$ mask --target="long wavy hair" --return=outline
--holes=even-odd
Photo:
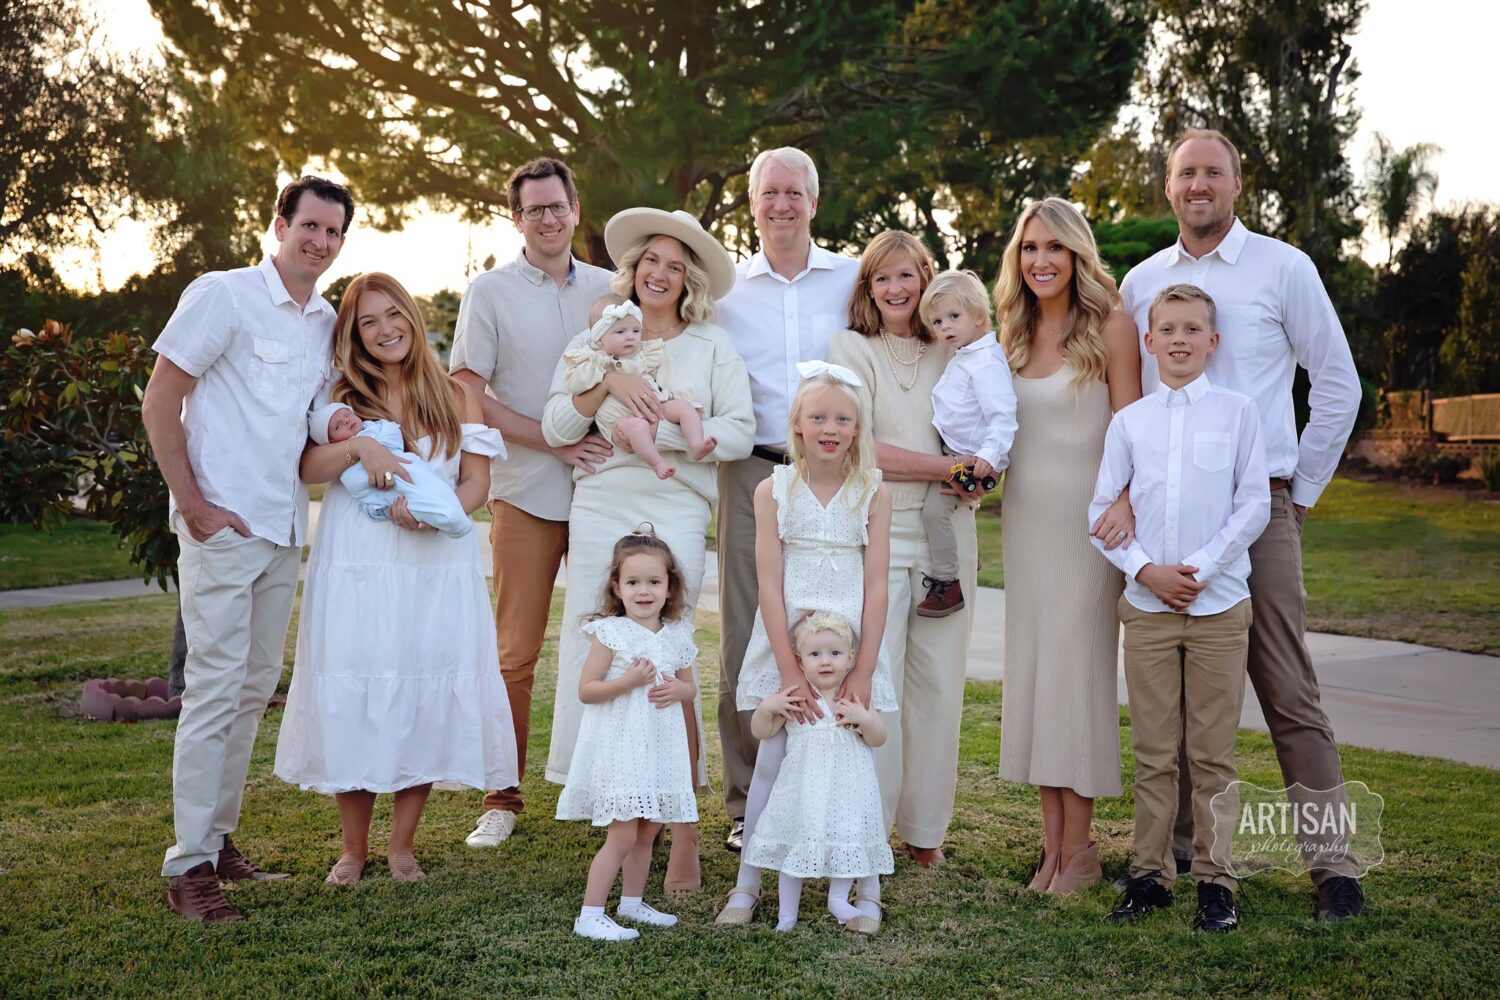
[[[625,559],[635,554],[651,554],[663,559],[668,579],[668,593],[661,612],[662,620],[680,620],[687,611],[685,587],[681,571],[670,548],[654,531],[654,526],[644,522],[635,531],[620,538],[614,545],[609,572],[602,590],[598,610],[584,617],[590,621],[627,615],[623,599],[617,589],[622,566]]]
[[[363,419],[396,420],[389,401],[399,392],[402,430],[407,451],[415,440],[430,435],[434,444],[432,455],[453,456],[461,446],[461,412],[454,384],[429,345],[419,307],[404,287],[387,273],[371,272],[354,277],[344,293],[336,319],[333,363],[343,377],[333,391],[333,400],[347,404]],[[357,329],[360,298],[367,291],[383,292],[411,327],[413,341],[393,380],[382,363],[369,354]]]
[[[871,490],[878,488],[871,402],[868,389],[851,387],[826,372],[801,381],[792,402],[787,433],[788,453],[799,479],[807,482],[808,466],[805,446],[797,427],[805,399],[814,390],[825,387],[837,388],[855,404],[857,424],[855,435],[844,455],[841,470],[845,482],[852,485],[845,498],[851,509],[862,509]]]
[[[917,292],[918,301],[935,273],[934,259],[920,239],[906,232],[887,230],[874,237],[862,252],[855,284],[847,307],[849,328],[868,338],[878,335],[882,326],[881,316],[873,298],[871,284],[874,273],[884,266],[891,257],[904,253],[911,257],[920,275],[920,286]],[[936,338],[918,309],[913,309],[912,320],[917,338],[925,343],[932,343]]]
[[[1004,252],[995,297],[999,339],[1013,371],[1026,365],[1038,315],[1038,299],[1027,285],[1021,271],[1020,259],[1024,230],[1032,218],[1039,218],[1073,256],[1073,275],[1068,292],[1070,305],[1061,336],[1060,349],[1065,361],[1075,369],[1075,385],[1105,378],[1107,353],[1103,330],[1119,299],[1114,280],[1102,262],[1091,229],[1082,214],[1070,203],[1055,196],[1029,204],[1019,217]]]
[[[678,304],[678,317],[689,323],[709,320],[714,314],[714,302],[710,289],[710,280],[697,255],[690,247],[678,240],[683,253],[685,268],[684,290]],[[617,269],[611,279],[611,291],[640,305],[635,288],[636,274],[639,262],[649,245],[665,234],[653,234],[642,238],[628,248],[616,263]]]

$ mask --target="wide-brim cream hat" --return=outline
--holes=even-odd
[[[640,239],[661,235],[673,236],[692,250],[708,275],[711,297],[715,300],[722,299],[732,288],[735,281],[735,268],[732,258],[715,237],[706,231],[695,217],[681,210],[669,212],[655,208],[639,207],[620,211],[609,220],[604,231],[606,248],[612,259],[617,260]]]

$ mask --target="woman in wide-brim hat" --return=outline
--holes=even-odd
[[[611,288],[617,297],[633,300],[642,310],[643,338],[661,340],[666,357],[655,379],[663,389],[679,393],[703,405],[703,435],[717,439],[716,448],[700,461],[692,461],[680,429],[667,421],[658,425],[656,444],[678,471],[664,481],[616,435],[613,454],[591,473],[575,468],[575,492],[570,514],[566,596],[559,648],[558,681],[546,778],[565,783],[581,716],[577,684],[590,642],[577,631],[584,617],[597,609],[614,542],[647,521],[671,548],[681,570],[690,607],[696,602],[704,571],[706,527],[717,498],[717,462],[744,459],[752,448],[755,425],[746,367],[726,332],[711,322],[715,302],[730,290],[735,280],[734,264],[722,245],[688,213],[636,207],[616,214],[605,227],[605,244],[617,267]],[[564,364],[560,361],[542,419],[543,436],[553,448],[576,443],[588,433],[605,395],[612,396],[641,416],[660,416],[655,388],[637,376],[614,371],[596,388],[574,396],[564,385]],[[666,882],[667,891],[691,891],[699,887],[696,827],[674,825]],[[706,787],[701,701],[683,706],[693,751],[696,784]],[[590,333],[584,329],[567,348],[582,348]]]

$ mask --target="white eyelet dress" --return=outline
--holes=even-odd
[[[824,716],[808,723],[789,722],[786,726],[788,750],[765,808],[745,849],[744,863],[798,877],[859,878],[893,873],[893,857],[885,830],[874,753],[853,730],[838,726],[830,705],[820,698]]]
[[[776,504],[778,533],[783,544],[783,590],[789,628],[809,611],[835,612],[848,620],[858,638],[862,620],[864,588],[864,548],[868,541],[868,513],[881,478],[877,469],[863,497],[857,496],[858,485],[847,481],[825,507],[798,475],[794,466],[782,465],[772,470],[772,494]],[[737,708],[746,711],[755,709],[762,700],[783,687],[761,613],[757,610],[736,687]],[[898,707],[886,650],[881,647],[872,681],[872,709],[894,713]]]
[[[558,798],[557,820],[590,820],[595,827],[637,818],[660,823],[694,823],[698,818],[685,718],[677,702],[660,709],[648,702],[649,685],[640,686],[606,702],[584,705],[565,787]],[[697,653],[690,621],[665,621],[656,633],[624,616],[587,621],[578,631],[599,640],[614,653],[604,679],[619,678],[636,658],[645,658],[654,664],[662,681],[696,662]]]

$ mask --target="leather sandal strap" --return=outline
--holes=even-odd
[[[850,897],[851,903],[868,902],[875,904],[880,910],[883,915],[886,909],[881,899],[866,895],[856,893]]]
[[[725,904],[726,908],[735,895],[743,895],[751,897],[752,901],[752,906],[758,904],[761,899],[762,889],[751,889],[736,887],[726,896]]]

